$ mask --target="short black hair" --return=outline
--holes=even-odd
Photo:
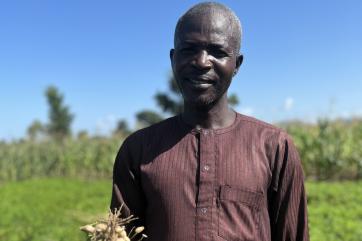
[[[218,13],[222,13],[228,20],[232,29],[231,33],[231,37],[234,42],[235,46],[235,51],[237,55],[240,51],[241,39],[242,29],[241,24],[239,19],[236,15],[231,9],[224,5],[219,3],[213,2],[203,2],[198,4],[197,4],[192,7],[187,11],[179,18],[175,29],[174,38],[174,43],[176,46],[176,41],[181,28],[186,21],[191,18],[196,18],[200,16],[209,14],[217,12]]]

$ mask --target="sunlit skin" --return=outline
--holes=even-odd
[[[237,72],[242,62],[243,56],[236,52],[236,45],[231,36],[230,22],[226,20],[222,13],[212,13],[189,19],[182,25],[181,29],[175,37],[175,48],[170,50],[170,55],[174,76],[179,86],[184,99],[184,111],[182,115],[183,120],[187,123],[194,126],[207,129],[217,129],[229,126],[234,122],[236,113],[229,108],[227,98],[227,91],[233,77]]]

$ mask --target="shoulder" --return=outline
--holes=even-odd
[[[177,116],[173,116],[150,126],[140,129],[134,132],[127,137],[124,141],[124,145],[126,145],[130,147],[134,146],[138,146],[142,145],[146,143],[149,143],[160,137],[171,130],[177,128],[178,117]]]
[[[171,117],[160,122],[145,128],[140,129],[134,132],[124,139],[119,150],[116,158],[117,160],[126,159],[135,163],[136,163],[146,156],[144,154],[150,153],[155,145],[160,142],[160,141],[164,135],[163,133],[167,133],[172,128],[177,128],[177,117]]]
[[[287,148],[295,150],[295,147],[291,137],[289,135],[284,129],[258,119],[244,115],[238,113],[239,117],[239,121],[238,130],[239,135],[245,136],[247,138],[248,142],[252,144],[253,148],[260,148],[266,155],[271,162],[270,164],[273,165],[273,161],[272,161],[277,153],[281,154]]]
[[[256,130],[259,129],[264,129],[269,130],[275,132],[279,132],[283,131],[282,129],[274,125],[258,119],[253,117],[237,113],[239,117],[240,121],[241,124],[249,127]]]
[[[266,141],[267,142],[271,142],[276,144],[280,139],[290,138],[284,129],[281,128],[272,124],[266,122],[252,117],[237,113],[238,114],[239,122],[239,131],[248,135],[251,137],[254,137],[260,140]]]

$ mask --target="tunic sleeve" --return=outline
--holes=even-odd
[[[290,137],[286,134],[282,133],[279,138],[275,156],[273,175],[269,199],[269,207],[272,241],[309,241],[307,213],[307,205],[304,184],[304,176],[299,155]]]
[[[111,202],[110,207],[113,212],[115,208],[119,208],[123,203],[122,212],[121,211],[122,217],[128,217],[129,215],[133,215],[138,218],[136,221],[131,224],[131,226],[144,226],[144,222],[145,200],[140,181],[139,170],[132,154],[131,146],[127,138],[123,143],[118,153],[114,164],[113,171],[113,185]]]

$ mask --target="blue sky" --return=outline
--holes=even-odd
[[[83,128],[92,133],[108,133],[119,119],[124,118],[134,125],[134,114],[141,109],[157,109],[153,96],[158,91],[167,90],[167,79],[170,72],[169,50],[173,45],[173,30],[179,16],[197,1],[77,1],[73,0],[53,1],[34,0],[30,1],[4,0],[0,2],[0,107],[1,111],[0,126],[0,139],[10,139],[22,137],[33,120],[47,121],[47,106],[43,91],[48,85],[56,85],[64,95],[66,103],[76,116],[72,126],[75,133]],[[233,9],[240,18],[243,26],[242,54],[246,57],[238,75],[234,78],[230,91],[238,95],[241,103],[237,110],[269,122],[291,119],[312,121],[321,116],[337,117],[362,116],[362,1],[307,0],[303,1],[251,1],[220,1]]]

